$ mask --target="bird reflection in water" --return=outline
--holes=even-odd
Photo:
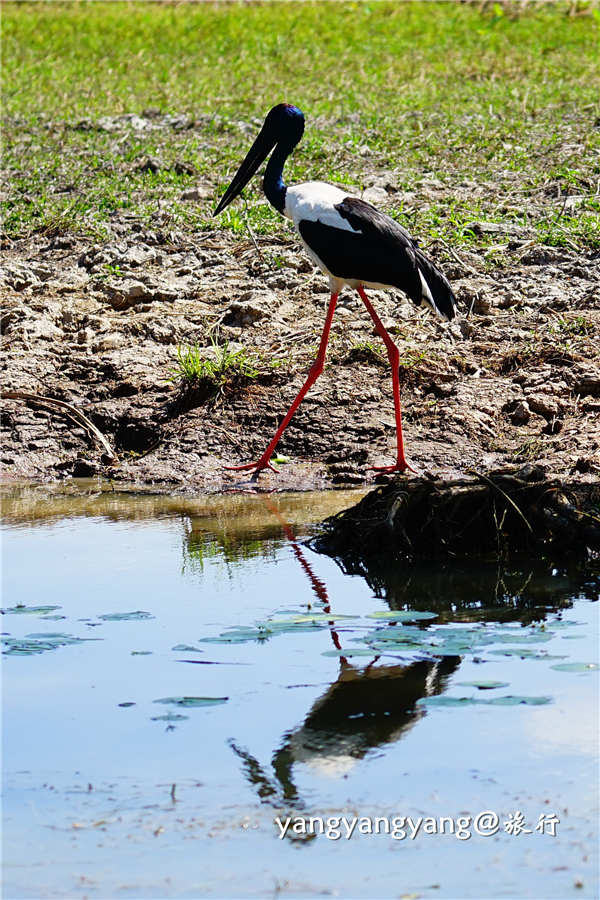
[[[272,756],[272,777],[248,751],[231,740],[230,745],[243,762],[244,774],[262,801],[278,806],[283,802],[302,809],[303,803],[294,781],[294,766],[298,763],[306,764],[320,773],[334,777],[344,777],[356,763],[377,747],[397,741],[408,732],[425,712],[416,705],[421,698],[443,693],[449,676],[460,664],[460,656],[446,656],[437,661],[420,661],[404,664],[382,665],[376,653],[365,666],[354,665],[344,656],[339,657],[339,676],[314,703],[299,726],[284,735],[281,745]],[[307,576],[324,613],[332,612],[326,585],[315,573],[289,525],[270,498],[263,496],[263,501],[280,523],[296,559]],[[330,633],[335,649],[342,650],[339,637],[331,621]]]

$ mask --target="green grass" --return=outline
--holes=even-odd
[[[223,395],[226,389],[234,389],[257,378],[259,371],[257,367],[258,360],[251,357],[245,349],[232,350],[227,342],[221,346],[212,341],[214,359],[207,358],[197,345],[189,346],[177,346],[177,365],[171,372],[170,381],[180,383],[185,389],[200,392],[205,399],[215,402]]]
[[[212,201],[181,201],[181,191],[202,179],[214,185],[215,202],[239,164],[269,107],[283,100],[299,105],[307,115],[307,130],[286,171],[289,182],[310,179],[333,181],[360,191],[377,172],[392,171],[395,187],[416,193],[413,201],[390,194],[389,210],[425,243],[439,237],[456,246],[490,247],[499,239],[474,234],[468,224],[480,220],[526,225],[541,242],[583,248],[600,246],[598,185],[600,180],[600,14],[593,4],[472,5],[453,3],[285,3],[271,4],[3,4],[5,167],[9,189],[4,211],[6,232],[16,237],[37,230],[76,230],[108,235],[111,221],[125,212],[150,226],[156,222],[159,201],[173,224],[186,230],[221,228],[246,237],[248,221],[256,234],[284,234],[287,226],[263,201],[258,178],[246,189],[247,211],[239,200],[216,221],[211,218]],[[139,132],[127,125],[117,133],[98,129],[102,117],[142,113],[150,107],[166,115],[184,114],[198,124],[178,131],[155,118],[155,129]],[[158,172],[140,171],[140,160],[149,154],[161,160]],[[563,207],[563,198],[572,193],[580,198],[575,209]],[[422,180],[440,183],[432,195],[423,190]],[[182,164],[193,165],[196,174],[188,174]]]

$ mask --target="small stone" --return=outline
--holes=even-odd
[[[80,330],[77,334],[77,343],[82,345],[90,343],[93,338],[94,334],[92,330],[88,328],[80,329]]]
[[[369,203],[373,204],[375,206],[389,204],[389,197],[387,192],[383,187],[374,186],[366,189],[362,195],[362,199]]]
[[[223,320],[223,324],[235,327],[244,327],[253,324],[263,318],[268,314],[267,310],[263,307],[254,302],[247,302],[233,301],[230,305],[226,315]]]
[[[459,320],[458,324],[458,328],[462,337],[467,338],[471,336],[476,330],[475,324],[468,320],[463,318]]]
[[[124,336],[118,333],[114,333],[102,336],[93,344],[92,348],[94,352],[98,352],[114,350],[120,348],[125,344],[126,340]]]
[[[543,394],[528,394],[526,400],[531,410],[549,420],[555,418],[559,413],[559,406],[555,399]]]
[[[138,161],[134,167],[134,170],[143,173],[156,173],[163,167],[161,161],[155,157],[147,156],[148,157],[143,157]]]
[[[527,402],[523,400],[519,400],[511,413],[510,420],[513,425],[520,426],[528,424],[531,417],[531,411]]]
[[[193,164],[178,160],[174,164],[173,168],[176,174],[181,175],[187,174],[192,176],[196,171]]]
[[[110,304],[115,309],[124,309],[142,302],[145,300],[150,301],[154,298],[153,292],[142,282],[130,280],[124,280],[117,286],[110,284],[103,285],[102,289],[107,296]]]
[[[556,418],[552,418],[542,429],[543,434],[553,435],[558,434],[562,429],[564,424],[562,420]]]
[[[195,201],[212,198],[214,195],[214,189],[208,185],[197,185],[197,186],[184,190],[180,196],[180,200]]]
[[[343,472],[340,472],[332,476],[331,481],[334,484],[358,484],[363,483],[365,479],[363,475],[353,471],[347,471]]]
[[[589,374],[585,374],[579,378],[573,387],[573,392],[582,396],[589,395],[596,397],[600,397],[600,375],[591,373]]]

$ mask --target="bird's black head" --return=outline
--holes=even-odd
[[[285,103],[280,103],[272,108],[267,115],[262,130],[276,136],[277,141],[284,142],[289,142],[294,145],[299,142],[303,134],[305,121],[304,115],[300,109],[293,105]]]
[[[272,108],[269,112],[257,137],[213,214],[217,215],[238,195],[276,145],[280,145],[287,155],[300,140],[304,130],[304,116],[300,109],[290,104],[281,103]]]

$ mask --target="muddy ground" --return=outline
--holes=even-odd
[[[105,437],[119,458],[112,462],[95,438],[63,410],[53,411],[31,400],[4,400],[0,456],[5,478],[47,480],[101,474],[113,479],[172,489],[220,489],[241,479],[223,466],[258,459],[300,387],[315,355],[328,299],[328,281],[308,262],[295,238],[245,240],[217,230],[189,234],[166,228],[147,229],[123,216],[112,223],[112,236],[103,242],[66,234],[34,236],[3,244],[3,389],[58,399],[81,410]],[[499,235],[506,263],[491,268],[482,254],[434,244],[426,249],[452,280],[462,314],[450,325],[413,306],[400,292],[371,292],[374,304],[400,346],[406,456],[417,472],[454,475],[474,467],[484,471],[500,464],[536,462],[552,473],[597,478],[600,468],[600,255],[538,245],[526,236]],[[278,475],[263,472],[259,483],[265,487],[297,488],[372,482],[368,467],[393,462],[395,441],[391,378],[383,349],[358,298],[346,290],[335,317],[326,370],[299,409],[277,451],[291,458]],[[257,373],[253,378],[236,377],[214,397],[169,379],[177,365],[177,347],[196,344],[214,358],[216,345],[245,350]]]

